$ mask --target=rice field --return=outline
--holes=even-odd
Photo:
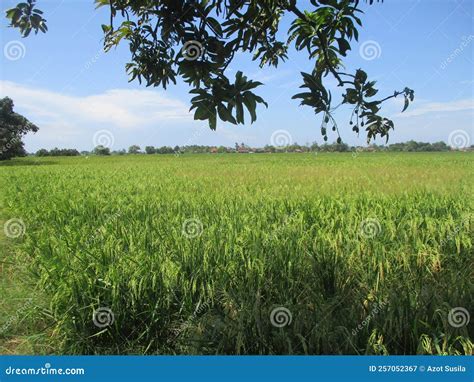
[[[111,157],[27,158],[0,164],[1,206],[5,240],[16,267],[26,267],[31,282],[25,296],[40,292],[45,301],[40,309],[34,301],[25,308],[46,334],[52,353],[65,354],[472,354],[473,325],[470,315],[473,310],[473,226],[474,153],[263,154],[167,155],[144,155]],[[0,331],[0,341],[13,340],[9,329]],[[9,311],[10,320],[27,313]]]

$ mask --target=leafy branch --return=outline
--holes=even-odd
[[[253,91],[262,83],[250,80],[239,71],[232,80],[226,74],[238,51],[253,54],[253,60],[258,61],[261,68],[267,65],[277,67],[280,62],[288,59],[288,47],[293,43],[297,51],[305,50],[314,64],[310,73],[302,73],[304,92],[296,94],[292,98],[301,100],[301,105],[312,107],[316,114],[323,113],[321,132],[326,142],[328,138],[328,128],[337,133],[339,143],[341,139],[333,113],[342,103],[353,106],[350,124],[357,134],[365,126],[368,141],[378,136],[388,139],[390,129],[394,128],[393,122],[379,114],[383,102],[402,95],[405,100],[403,112],[414,99],[414,90],[405,88],[381,99],[373,99],[378,92],[373,81],[369,81],[365,71],[358,69],[352,74],[342,70],[342,60],[351,48],[351,42],[358,39],[358,28],[362,28],[360,0],[310,0],[306,10],[298,9],[296,0],[213,0],[156,1],[144,0],[95,0],[97,7],[107,7],[110,11],[110,22],[102,26],[104,33],[104,47],[106,51],[118,45],[124,40],[128,41],[131,59],[126,68],[130,81],[136,80],[149,86],[162,86],[165,90],[170,83],[176,84],[179,76],[191,89],[191,109],[196,120],[207,120],[211,129],[216,130],[218,119],[234,124],[245,124],[244,110],[246,109],[252,123],[257,119],[256,109],[258,104],[268,105]],[[25,37],[33,30],[46,32],[46,25],[41,12],[35,8],[35,0],[29,0],[6,12],[12,26],[18,28]],[[327,76],[332,76],[343,90],[342,101],[336,106],[332,106],[332,95],[323,83]],[[287,33],[286,42],[279,39],[280,21],[286,13],[295,17]],[[375,0],[366,0],[370,5]]]

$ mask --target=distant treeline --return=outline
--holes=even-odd
[[[45,156],[78,156],[82,154],[77,150],[75,149],[62,149],[54,148],[50,150],[49,151],[45,149],[41,149],[36,152],[36,156],[44,157]]]
[[[136,145],[129,146],[128,152],[124,149],[117,151],[112,151],[108,148],[103,146],[97,146],[92,152],[84,151],[80,152],[75,149],[61,149],[55,148],[49,151],[45,149],[40,150],[35,154],[38,156],[68,156],[91,155],[115,155],[136,154],[177,154],[175,155],[190,153],[270,153],[293,152],[297,153],[312,152],[436,152],[457,150],[452,148],[443,141],[432,143],[411,141],[387,145],[351,146],[344,143],[325,144],[321,145],[314,143],[310,145],[300,145],[296,143],[282,147],[278,147],[267,145],[262,148],[253,148],[243,143],[240,144],[236,143],[235,147],[192,145],[171,147],[169,146],[156,147],[152,146],[146,146],[143,151],[140,146]],[[463,150],[474,150],[474,145]]]

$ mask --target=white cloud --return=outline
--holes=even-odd
[[[73,147],[85,149],[90,149],[93,144],[93,134],[100,129],[110,130],[117,142],[117,148],[151,134],[159,134],[163,137],[169,135],[175,128],[190,125],[193,120],[188,104],[179,100],[164,95],[163,91],[124,89],[111,89],[99,94],[83,96],[75,96],[49,90],[37,88],[8,81],[0,81],[0,97],[8,96],[14,100],[15,110],[24,115],[41,128],[37,134],[28,134],[25,139],[27,149],[34,151],[41,147]]]
[[[278,80],[279,81],[293,74],[294,72],[290,70],[283,69],[279,70],[272,68],[265,67],[265,68],[260,69],[249,74],[248,78],[254,81],[258,81],[263,83],[263,84]]]
[[[108,90],[100,94],[84,96],[72,96],[48,90],[34,88],[7,81],[0,81],[0,96],[8,96],[14,100],[16,107],[22,110],[31,120],[44,125],[76,125],[80,128],[101,124],[121,129],[135,129],[150,125],[159,126],[161,122],[184,121],[192,120],[192,116],[188,111],[189,106],[183,102],[166,96],[161,92],[149,90],[115,89]]]
[[[410,117],[419,116],[427,114],[446,113],[451,112],[466,111],[474,109],[474,99],[464,99],[462,100],[453,101],[447,102],[431,102],[423,104],[417,107],[414,104],[410,106],[411,110],[409,108],[406,112],[398,114],[397,117]]]

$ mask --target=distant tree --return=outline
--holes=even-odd
[[[44,149],[40,149],[36,154],[38,156],[77,156],[81,155],[78,150],[74,149],[65,149],[53,148],[53,149],[49,151]]]
[[[175,152],[172,147],[164,146],[163,147],[157,148],[156,151],[159,154],[171,154]]]
[[[264,147],[264,151],[267,152],[273,153],[276,152],[276,148],[272,145],[267,145]]]
[[[107,7],[110,13],[109,23],[101,26],[104,32],[104,49],[107,51],[124,41],[128,41],[132,61],[125,66],[131,80],[144,81],[147,86],[167,86],[181,77],[190,87],[192,109],[196,120],[207,120],[211,129],[216,130],[217,119],[234,124],[244,124],[244,107],[248,111],[252,124],[256,119],[256,104],[268,104],[252,91],[262,83],[248,79],[241,71],[236,71],[235,79],[229,78],[227,69],[234,59],[236,52],[250,53],[262,68],[267,65],[277,67],[281,61],[285,61],[292,46],[298,51],[305,51],[313,64],[308,73],[301,72],[304,91],[292,97],[322,116],[321,135],[328,141],[328,131],[333,130],[338,137],[337,142],[342,143],[333,113],[339,104],[349,104],[353,109],[351,120],[352,130],[358,133],[360,128],[365,128],[368,141],[378,136],[388,138],[390,130],[394,128],[393,122],[379,113],[384,102],[398,96],[404,96],[403,112],[414,98],[414,91],[406,87],[385,97],[374,98],[379,91],[363,69],[352,71],[345,69],[343,61],[351,47],[351,43],[358,40],[359,30],[362,26],[360,0],[313,0],[309,1],[283,0],[244,1],[236,0],[153,1],[95,0],[97,7]],[[7,11],[10,26],[18,28],[25,37],[32,31],[46,31],[46,21],[35,7],[35,0],[28,0]],[[329,76],[337,82],[342,94],[342,101],[337,103],[327,86]],[[293,18],[284,37],[282,18],[286,13]],[[370,4],[384,0],[365,0]]]
[[[60,152],[59,148],[56,147],[52,149],[49,152],[49,156],[60,156]]]
[[[326,144],[319,146],[318,151],[325,152],[346,152],[350,151],[350,149],[348,145],[344,143],[335,143],[331,144]]]
[[[136,145],[133,145],[129,147],[128,152],[130,154],[139,154],[141,149],[140,146]]]
[[[146,146],[145,149],[146,154],[156,154],[156,150],[155,147],[151,146]]]
[[[450,148],[445,142],[439,141],[441,142],[436,142],[432,144],[433,150],[434,151],[449,151],[450,149]]]
[[[14,112],[14,103],[10,98],[6,97],[0,100],[0,160],[6,160],[16,156],[25,156],[26,152],[24,149],[24,145],[21,139],[27,133],[31,131],[36,132],[38,131],[38,127],[21,115]]]
[[[49,156],[49,151],[45,149],[41,149],[36,152],[36,156],[41,157]]]
[[[63,155],[68,156],[80,156],[80,152],[78,150],[74,149],[67,149],[63,150]]]
[[[110,155],[110,149],[101,145],[97,146],[96,146],[93,151],[93,154],[97,155],[104,156]]]

